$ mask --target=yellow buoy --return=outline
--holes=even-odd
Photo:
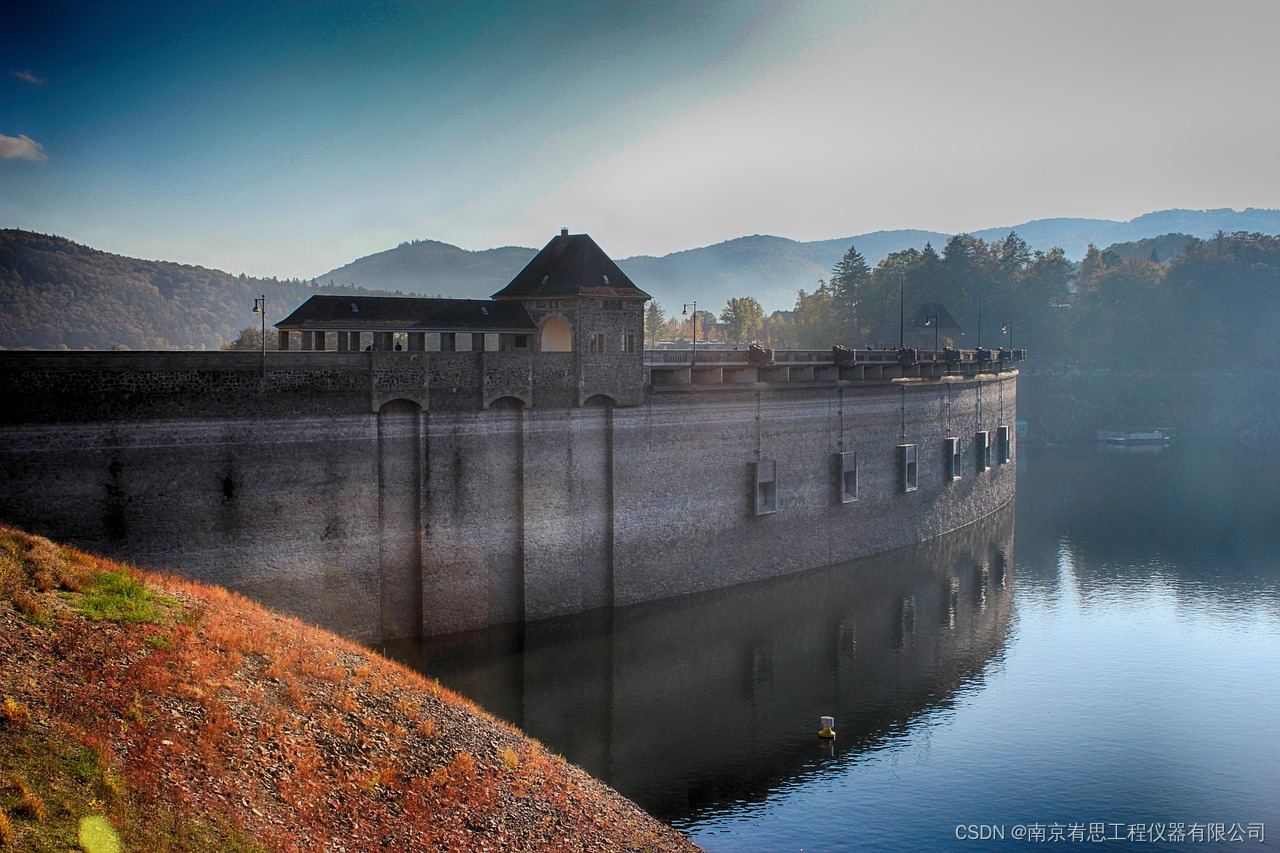
[[[818,734],[819,737],[830,739],[836,737],[836,734],[832,728],[834,724],[834,718],[830,716],[822,716],[821,721],[822,727]]]

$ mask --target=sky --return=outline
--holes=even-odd
[[[814,241],[902,227],[957,233],[1051,217],[1129,218],[1166,208],[1280,207],[1279,148],[1280,2],[940,0],[541,2],[271,2],[40,2],[11,3],[0,27],[0,227],[51,233],[118,254],[202,265],[248,275],[308,278],[410,239],[435,239],[473,250],[508,245],[541,247],[563,227],[591,235],[611,256],[659,255],[757,233]]]

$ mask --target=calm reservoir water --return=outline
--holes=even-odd
[[[1078,849],[1262,849],[1280,844],[1280,456],[1196,454],[1184,447],[1149,453],[1091,448],[1071,453],[1021,453],[1017,506],[958,533],[893,554],[774,582],[615,611],[440,639],[391,650],[523,729],[681,830],[708,851],[1013,850],[1038,843]],[[836,740],[816,738],[821,714],[835,717]]]

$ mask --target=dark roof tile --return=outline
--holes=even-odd
[[[537,329],[525,308],[518,303],[504,303],[486,300],[328,295],[314,295],[283,320],[275,324],[277,328],[325,327],[350,330],[485,331],[529,331]]]

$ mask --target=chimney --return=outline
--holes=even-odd
[[[567,228],[562,228],[561,231],[561,236],[566,238],[569,234],[569,232]]]

